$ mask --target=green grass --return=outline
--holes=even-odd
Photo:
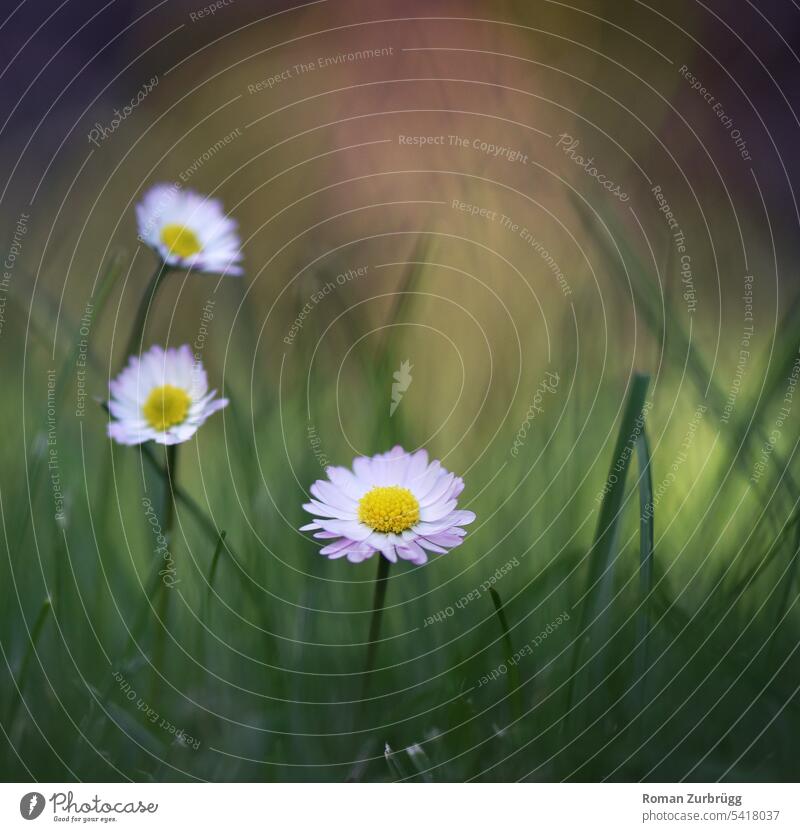
[[[565,338],[555,363],[526,360],[522,388],[506,413],[513,374],[500,361],[487,403],[471,418],[431,416],[438,390],[449,383],[440,354],[415,342],[433,292],[444,293],[437,252],[420,240],[399,278],[400,295],[385,298],[377,313],[348,314],[334,334],[333,347],[311,355],[317,337],[344,306],[317,311],[292,350],[282,349],[283,322],[261,342],[252,327],[236,330],[224,368],[229,407],[179,450],[172,549],[179,581],[165,596],[167,629],[158,624],[152,534],[140,505],[143,492],[160,506],[166,477],[163,447],[113,447],[104,436],[105,412],[91,402],[83,419],[74,418],[74,340],[57,375],[57,452],[67,520],[55,521],[45,419],[46,370],[54,364],[45,338],[31,342],[24,374],[17,354],[2,354],[7,403],[25,395],[26,415],[12,424],[2,455],[2,629],[2,771],[6,780],[519,780],[792,780],[800,774],[793,742],[800,728],[797,698],[797,498],[777,463],[756,487],[748,479],[775,412],[767,401],[751,412],[741,398],[734,428],[720,430],[718,381],[706,400],[698,392],[709,378],[699,349],[687,339],[681,309],[642,312],[646,339],[670,344],[656,385],[620,362],[601,367],[600,331],[579,297],[581,359]],[[362,694],[376,561],[356,566],[319,557],[316,544],[302,533],[304,491],[323,471],[307,436],[311,419],[331,463],[350,465],[353,443],[367,453],[424,442],[468,483],[461,502],[479,514],[464,546],[417,569],[402,563],[389,571],[385,609],[366,698]],[[541,376],[550,365],[561,373],[559,388],[532,424],[516,458],[509,453]],[[392,371],[409,355],[418,373],[395,418],[388,418]],[[98,336],[91,341],[92,394],[103,396],[108,372],[108,344]],[[658,491],[679,454],[696,406],[707,403],[675,483]],[[213,383],[222,381],[225,320],[206,358]],[[774,455],[795,479],[794,443],[788,434]],[[519,563],[478,596],[457,604],[513,558]],[[786,328],[777,355],[793,355],[796,343]],[[234,310],[238,290],[223,291],[218,306]],[[425,627],[428,616],[450,607],[454,614]],[[48,333],[48,316],[35,308],[37,328]],[[641,431],[631,431],[646,401],[650,403]],[[343,366],[341,356],[354,343],[363,344]],[[779,397],[782,379],[771,379],[771,398]],[[144,341],[159,340],[157,317]],[[640,264],[624,251],[632,275]],[[508,669],[509,656],[531,647]],[[427,441],[438,419],[446,428]],[[360,338],[377,327],[379,341]]]

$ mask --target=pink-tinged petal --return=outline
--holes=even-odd
[[[399,445],[388,452],[373,458],[371,470],[375,485],[382,486],[400,485],[404,480],[409,461],[409,457]]]
[[[430,551],[441,554],[446,553],[448,549],[442,547],[432,542],[427,538],[423,537],[418,537],[416,541],[418,545]]]
[[[319,524],[315,522],[313,522],[300,527],[299,528],[300,531],[309,531],[321,528]]]
[[[326,473],[332,483],[338,488],[347,496],[356,501],[360,499],[364,494],[366,490],[352,472],[342,467],[330,466],[326,468]]]
[[[371,461],[370,468],[372,481],[375,486],[383,486],[390,485],[388,474],[389,468],[389,464],[384,460],[375,458]]]
[[[380,549],[381,554],[388,560],[392,563],[397,563],[397,555],[396,551],[395,546],[389,545]]]
[[[418,498],[429,493],[436,482],[442,471],[441,465],[438,461],[434,461],[421,476],[409,483],[409,487]]]
[[[312,495],[316,497],[323,503],[345,510],[354,510],[357,502],[348,496],[330,482],[323,480],[317,480],[309,489]]]
[[[453,534],[446,532],[432,536],[429,540],[437,545],[443,546],[449,548],[453,548],[459,545],[463,542],[463,538]]]
[[[409,466],[406,472],[406,484],[410,483],[422,475],[426,469],[428,464],[428,455],[426,450],[421,449],[410,455]]]
[[[112,398],[108,403],[109,414],[115,419],[129,422],[135,418],[144,424],[144,420],[140,416],[141,408],[136,404],[131,403],[127,401],[123,403],[116,399]]]
[[[421,536],[429,537],[432,535],[446,531],[453,527],[453,524],[450,520],[450,514],[444,518],[438,521],[428,523],[426,522],[419,522],[411,529]]]
[[[204,407],[203,413],[203,417],[206,418],[216,412],[228,406],[229,400],[225,398],[221,398],[210,402]]]
[[[340,539],[341,536],[337,534],[323,531],[314,533],[313,537],[319,539]]]
[[[108,436],[120,444],[129,445],[133,445],[140,444],[145,441],[148,437],[141,432],[130,431],[123,423],[110,421],[107,428]]]
[[[320,554],[330,556],[334,555],[338,552],[342,552],[344,554],[343,550],[347,549],[353,545],[355,541],[345,538],[339,540],[324,547],[320,550]]]
[[[425,495],[418,491],[418,500],[421,507],[429,506],[445,497],[450,489],[454,480],[454,474],[441,474],[439,478]]]
[[[376,531],[372,531],[368,538],[363,541],[365,545],[369,546],[374,549],[379,550],[390,545],[395,545],[396,542],[402,542],[402,540],[398,541],[394,535]]]
[[[461,477],[456,477],[453,484],[453,487],[448,496],[457,497],[463,492],[465,485],[464,481]]]
[[[347,560],[353,563],[359,563],[372,557],[376,550],[362,544],[362,545],[353,547],[347,550]]]
[[[172,427],[164,434],[165,444],[176,444],[184,442],[191,438],[196,433],[199,426],[198,424],[184,423],[184,424]]]
[[[373,530],[365,525],[351,520],[331,519],[319,518],[317,522],[322,529],[340,534],[358,542],[365,540],[371,535]]]
[[[467,525],[475,521],[476,517],[474,512],[467,510],[456,510],[449,515],[452,525],[459,526]]]
[[[442,502],[426,507],[421,508],[420,515],[420,519],[424,522],[435,522],[452,513],[457,504],[455,500],[448,502]]]
[[[359,457],[353,460],[353,470],[355,475],[362,484],[370,486],[374,484],[372,469],[372,462],[369,458],[363,457]]]
[[[158,434],[153,437],[153,441],[167,446],[179,444],[185,442],[193,436],[196,432],[196,427],[192,426],[185,426],[184,428],[176,429],[172,429],[166,433]]]
[[[326,505],[317,501],[312,501],[303,505],[302,508],[314,516],[341,519],[357,519],[357,514],[355,508],[345,511],[341,509]]]
[[[409,560],[418,565],[424,564],[427,560],[427,555],[423,549],[415,542],[407,543],[403,548],[398,547],[397,551],[399,556],[404,559]]]
[[[335,552],[329,554],[325,554],[323,550],[320,550],[320,554],[332,560],[342,558],[347,556],[349,551],[346,547]]]
[[[455,478],[449,489],[445,493],[441,499],[452,500],[457,499],[464,489],[464,482],[459,478]]]

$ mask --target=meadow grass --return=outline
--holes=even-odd
[[[73,418],[76,336],[55,372],[55,442],[49,443],[45,420],[50,320],[38,309],[23,376],[18,355],[3,353],[8,402],[24,395],[31,404],[3,454],[2,668],[3,775],[8,780],[589,780],[789,780],[797,778],[797,559],[800,546],[793,443],[786,441],[774,451],[769,472],[755,484],[751,475],[797,350],[790,326],[779,331],[779,370],[764,369],[765,387],[740,404],[731,427],[718,421],[725,392],[710,374],[679,310],[656,305],[631,251],[624,252],[645,334],[662,359],[634,375],[612,362],[601,375],[596,356],[559,351],[560,389],[512,456],[513,439],[530,403],[489,397],[470,429],[484,455],[457,446],[446,465],[467,479],[462,504],[479,515],[463,546],[416,569],[405,563],[388,571],[382,625],[366,662],[377,559],[356,566],[319,557],[316,543],[300,532],[306,488],[322,474],[322,460],[309,441],[309,401],[328,461],[349,466],[353,453],[332,422],[347,389],[348,426],[371,454],[399,442],[414,448],[429,431],[427,407],[436,385],[412,387],[392,420],[387,418],[392,372],[408,354],[409,342],[388,331],[343,370],[336,355],[311,355],[312,338],[299,340],[295,359],[309,376],[287,376],[280,388],[258,384],[258,365],[225,367],[225,392],[233,404],[182,447],[174,478],[173,585],[164,586],[142,497],[162,512],[169,489],[163,447],[120,448],[105,439],[105,410],[93,402],[82,419]],[[385,306],[388,321],[414,323],[423,305],[430,252],[421,242],[408,259],[398,290]],[[65,502],[64,520],[55,519],[50,449],[55,449]],[[98,316],[121,271],[116,259],[97,290]],[[93,342],[90,362],[102,396],[106,354]],[[450,450],[456,434],[450,427],[427,443],[433,456]],[[534,390],[547,364],[527,362],[525,388]],[[581,343],[602,337],[581,317]],[[673,483],[659,489],[677,459],[681,470]],[[245,356],[258,350],[253,342],[234,345]],[[211,360],[210,375],[221,378],[219,360]]]

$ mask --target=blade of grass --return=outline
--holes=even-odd
[[[501,629],[508,659],[507,664],[509,669],[507,676],[509,699],[512,704],[513,714],[516,719],[520,719],[523,712],[518,668],[513,661],[514,651],[507,619],[499,594],[494,587],[490,587],[489,591]]]
[[[632,292],[635,308],[656,338],[663,339],[666,362],[678,367],[686,364],[688,375],[711,409],[718,418],[724,415],[727,396],[717,382],[717,376],[711,373],[687,331],[681,325],[681,318],[674,310],[664,309],[665,320],[656,307],[654,285],[643,277],[649,272],[627,242],[631,234],[609,218],[607,222],[600,222],[606,233],[592,234],[609,266],[608,271],[622,280],[624,272],[619,267],[620,260],[635,264],[628,272],[632,276],[631,285],[625,282],[624,287],[627,292]],[[730,429],[722,432],[721,436],[736,453],[733,462],[747,481],[751,476],[750,449],[755,441],[766,443],[769,437],[753,413],[751,426],[744,424],[744,420],[734,413],[727,423]],[[580,199],[571,194],[571,199],[588,235],[598,227],[598,217],[592,214]],[[779,451],[773,450],[773,459],[776,470],[786,471],[786,463]],[[758,486],[765,503],[770,501],[767,482]],[[746,411],[749,421],[750,411]]]
[[[726,593],[731,597],[738,597],[751,584],[767,572],[768,568],[780,553],[791,531],[797,527],[800,520],[800,508],[793,513],[778,533],[768,541],[766,550],[757,563],[736,581]],[[795,543],[795,551],[800,542],[800,537]]]
[[[767,654],[767,667],[774,667],[774,653],[778,642],[777,636],[788,607],[792,592],[797,580],[798,567],[800,563],[800,528],[795,537],[793,551],[786,573],[780,599],[778,603],[770,636],[770,644]]]
[[[650,599],[653,587],[654,512],[650,449],[644,425],[636,444],[636,451],[639,474],[640,542],[639,578],[640,596],[640,605],[636,622],[635,683],[638,687],[637,698],[637,714],[643,714],[646,702],[647,638],[649,619]],[[643,730],[640,719],[639,730]]]
[[[204,597],[202,619],[203,621],[208,622],[209,618],[213,585],[219,561],[220,556],[226,536],[226,532],[223,529],[219,534],[212,558],[207,579],[207,589]],[[202,633],[199,633],[201,639],[204,639]]]
[[[13,722],[22,699],[31,661],[45,623],[52,610],[52,602],[48,596],[43,602],[30,633],[30,643],[21,663],[15,688],[5,722],[8,731],[13,731]]]
[[[110,259],[103,275],[100,279],[94,303],[93,321],[101,317],[113,289],[122,272],[123,257],[121,252],[116,252]],[[76,367],[83,337],[78,331],[56,376],[57,382],[55,391],[54,408],[57,414],[61,412],[66,392],[73,387],[65,383],[69,371]],[[29,494],[25,495],[26,509],[28,498],[32,503],[35,499],[50,458],[47,453],[33,453],[28,461],[29,480]],[[14,536],[16,544],[12,551],[21,551],[28,524],[28,511],[21,511],[19,515],[20,521]]]
[[[602,656],[591,651],[583,672],[578,672],[584,641],[589,649],[603,642],[603,635],[608,628],[608,619],[612,586],[616,544],[624,499],[626,474],[635,445],[643,428],[645,399],[649,383],[649,375],[637,373],[633,379],[617,438],[614,454],[607,478],[594,542],[589,553],[589,573],[586,589],[581,600],[580,624],[573,651],[567,697],[568,707],[572,709],[578,687],[578,677],[585,677],[593,667],[600,668]]]
[[[212,589],[214,579],[216,572],[220,554],[227,534],[225,530],[221,530],[219,534],[217,544],[213,554],[207,581],[208,587],[208,593],[207,597],[210,598],[210,594]]]

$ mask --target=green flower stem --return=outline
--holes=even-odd
[[[162,533],[166,541],[168,551],[172,554],[173,544],[173,537],[172,532],[175,515],[175,497],[173,483],[176,477],[178,444],[166,445],[166,464],[163,483],[164,491],[162,514]],[[164,666],[164,658],[169,609],[169,589],[163,579],[159,583],[157,590],[158,594],[158,603],[157,616],[159,620],[153,655],[153,664],[155,672],[153,678],[153,691],[152,698],[155,702],[158,686],[158,673]]]
[[[164,473],[164,488],[163,509],[162,513],[163,519],[162,531],[167,540],[171,543],[171,533],[174,522],[175,514],[175,490],[173,484],[176,478],[178,453],[178,444],[166,445],[166,467]]]
[[[365,662],[362,677],[360,697],[354,703],[350,721],[351,730],[355,732],[358,710],[367,707],[365,701],[369,692],[372,675],[374,669],[377,644],[379,638],[387,587],[390,562],[378,551],[378,568],[374,586],[373,600]],[[363,777],[369,762],[373,749],[375,737],[369,735],[357,755],[359,759],[353,766],[346,778],[347,782],[359,782]]]
[[[156,269],[140,302],[136,315],[125,355],[123,360],[126,364],[130,355],[138,355],[141,350],[144,332],[148,315],[153,304],[159,287],[172,268],[165,262],[160,260]]]
[[[369,684],[374,669],[376,653],[385,601],[390,562],[378,551],[378,568],[374,586],[373,600],[362,688],[362,699],[368,694]]]

